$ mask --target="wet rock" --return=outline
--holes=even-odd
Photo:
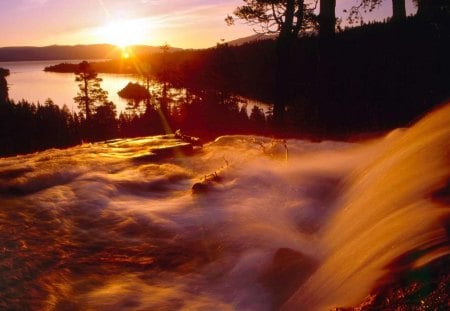
[[[418,269],[406,272],[401,275],[393,282],[389,284],[383,285],[375,290],[357,307],[337,308],[333,310],[340,311],[354,311],[399,310],[450,310],[450,256],[445,257],[434,261]]]
[[[205,193],[212,189],[213,188],[215,184],[219,183],[222,181],[222,177],[220,176],[215,172],[214,173],[209,175],[205,176],[203,181],[201,182],[195,183],[192,187],[192,193],[194,194],[198,194]]]
[[[192,187],[192,193],[195,194],[200,194],[208,192],[211,188],[212,186],[210,182],[197,182],[199,183],[195,183]]]
[[[310,258],[294,250],[287,248],[279,248],[276,252],[271,263],[265,270],[260,278],[260,282],[271,291],[272,295],[274,309],[279,309],[282,303],[286,301],[311,274],[317,267],[315,262]]]
[[[432,195],[432,199],[438,202],[440,202],[446,204],[447,206],[450,205],[450,181],[449,179],[443,187],[442,187]]]

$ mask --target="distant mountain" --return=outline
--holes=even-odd
[[[275,39],[276,37],[276,35],[259,34],[260,33],[249,36],[237,39],[230,41],[226,42],[231,46],[239,46],[244,44],[262,40]]]
[[[42,47],[6,47],[0,48],[0,61],[23,61],[46,60],[72,60],[107,59],[113,59],[120,58],[122,54],[122,50],[114,45],[106,44],[96,44],[92,45],[86,45],[64,46],[57,45]],[[140,45],[130,47],[133,51],[134,54],[140,55],[158,52],[162,51],[159,47]],[[171,50],[180,50],[176,48],[171,48]]]

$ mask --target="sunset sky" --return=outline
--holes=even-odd
[[[251,27],[238,23],[232,27],[227,27],[223,19],[244,1],[239,0],[0,0],[0,47],[9,46],[43,46],[57,44],[64,45],[102,43],[110,43],[119,45],[136,44],[161,45],[167,43],[172,46],[184,48],[201,48],[213,46],[222,39],[231,40],[254,34]],[[389,15],[391,11],[391,1],[387,1],[385,5],[373,15],[378,19]],[[339,16],[344,8],[349,8],[355,0],[339,0],[336,11]],[[409,13],[414,9],[408,2]]]

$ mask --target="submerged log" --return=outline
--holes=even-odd
[[[202,141],[200,138],[183,134],[180,129],[175,132],[175,138],[179,139],[192,145],[193,146],[195,146],[202,147],[204,143]]]

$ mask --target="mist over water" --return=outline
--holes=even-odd
[[[51,150],[30,155],[0,159],[0,309],[63,310],[325,310],[338,306],[356,305],[367,295],[378,280],[389,274],[388,266],[400,256],[413,252],[419,253],[407,268],[412,269],[449,253],[449,243],[443,222],[449,215],[447,203],[434,199],[434,194],[448,184],[450,173],[450,105],[432,113],[410,128],[397,130],[380,139],[359,143],[289,140],[285,143],[262,137],[244,136],[224,136],[192,153],[184,153],[183,143],[170,136],[161,136],[88,144],[64,150]],[[173,154],[163,151],[175,146],[181,147]],[[200,191],[192,192],[192,186],[201,182]]]

